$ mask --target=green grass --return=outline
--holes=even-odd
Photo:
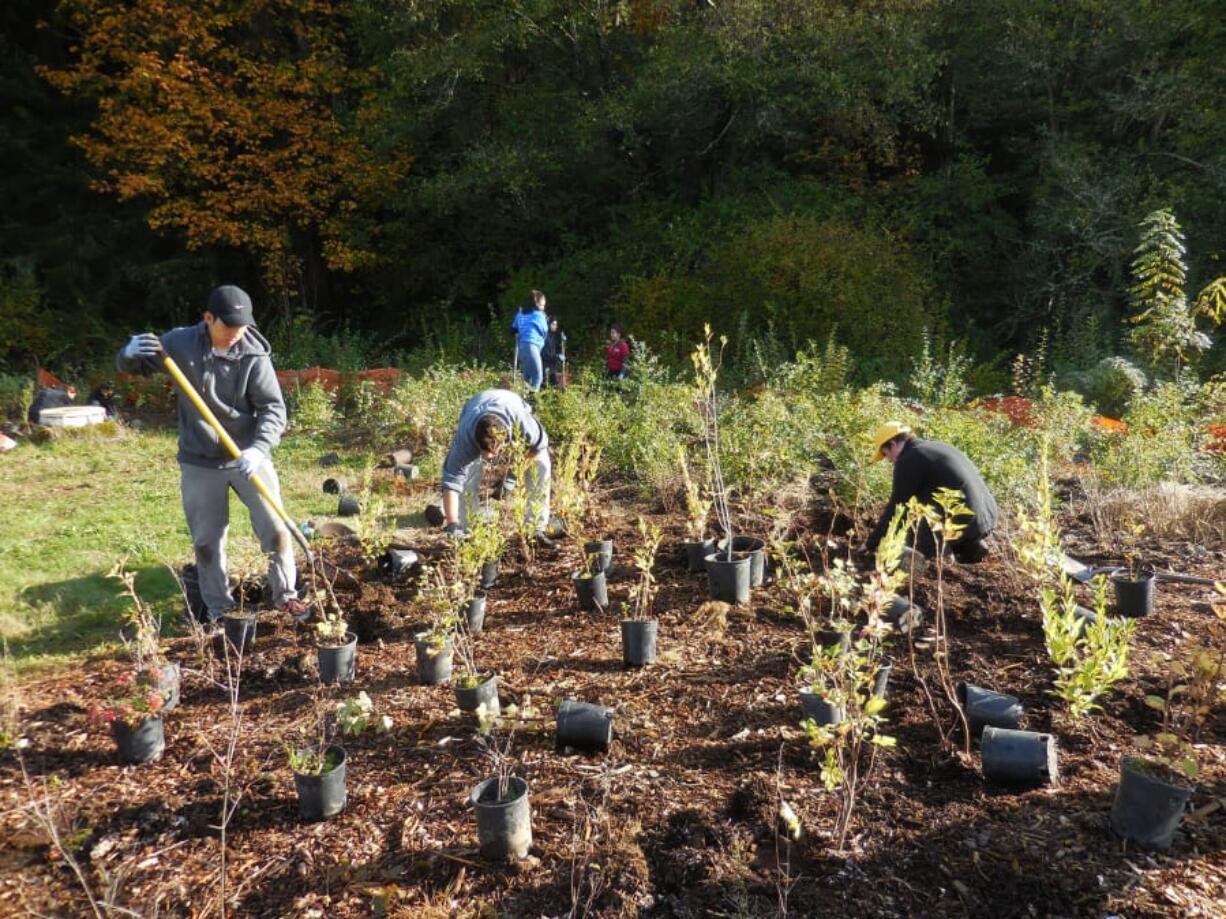
[[[167,635],[182,630],[182,600],[166,564],[177,566],[192,559],[191,545],[181,507],[175,432],[163,430],[142,432],[127,430],[114,437],[90,429],[64,434],[43,445],[26,444],[0,457],[0,507],[4,508],[0,532],[0,636],[6,639],[15,665],[19,670],[67,665],[87,653],[115,643],[130,603],[107,573],[120,558],[136,573],[139,593],[163,615]],[[325,474],[316,461],[327,448],[318,437],[288,438],[274,454],[286,509],[295,520],[325,517],[336,512],[336,499],[319,489]],[[244,506],[231,494],[230,571],[242,566],[262,573],[265,568]],[[344,464],[358,471],[364,458],[352,456]]]

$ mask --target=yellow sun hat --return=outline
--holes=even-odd
[[[884,458],[883,448],[885,444],[900,434],[912,434],[912,429],[907,425],[897,421],[889,421],[878,427],[874,435],[874,451],[873,462],[879,461]]]

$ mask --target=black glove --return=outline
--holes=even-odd
[[[467,538],[472,534],[464,526],[457,522],[446,526],[444,530],[447,537],[454,542],[460,542]]]

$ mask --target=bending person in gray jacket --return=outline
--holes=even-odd
[[[532,456],[533,466],[528,482],[524,483],[529,495],[528,512],[542,541],[549,518],[551,467],[548,436],[525,401],[509,390],[491,389],[475,395],[463,407],[456,432],[443,466],[442,477],[442,502],[445,526],[449,535],[457,536],[467,528],[469,516],[479,508],[481,482],[486,461],[494,460],[512,436],[521,439]]]
[[[270,343],[254,328],[251,298],[238,287],[227,285],[212,290],[200,324],[174,329],[159,337],[149,333],[134,335],[117,356],[117,366],[122,371],[147,375],[160,369],[163,350],[176,362],[241,450],[240,459],[231,458],[216,433],[188,398],[177,398],[182,503],[194,548],[201,592],[210,620],[216,620],[235,605],[228,581],[226,545],[229,517],[229,490],[233,489],[247,508],[262,550],[270,555],[269,586],[273,605],[302,620],[310,613],[297,595],[292,536],[273,510],[262,499],[251,480],[257,472],[270,492],[279,498],[279,482],[270,458],[286,426],[286,406],[272,365]]]

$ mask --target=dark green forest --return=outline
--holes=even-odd
[[[375,0],[9,0],[3,7],[0,155],[0,369],[21,373],[37,364],[72,371],[103,364],[126,333],[194,320],[214,283],[247,286],[284,365],[504,357],[503,336],[489,335],[532,287],[542,289],[579,348],[616,320],[668,363],[680,363],[707,321],[729,337],[734,362],[766,364],[833,337],[851,349],[860,378],[903,379],[927,336],[943,354],[951,345],[975,360],[978,389],[1005,389],[1013,356],[1044,346],[1050,367],[1068,373],[1129,350],[1130,268],[1147,213],[1169,208],[1186,234],[1189,295],[1222,273],[1226,246],[1226,11],[1219,0]],[[1222,367],[1220,343],[1200,369]]]

